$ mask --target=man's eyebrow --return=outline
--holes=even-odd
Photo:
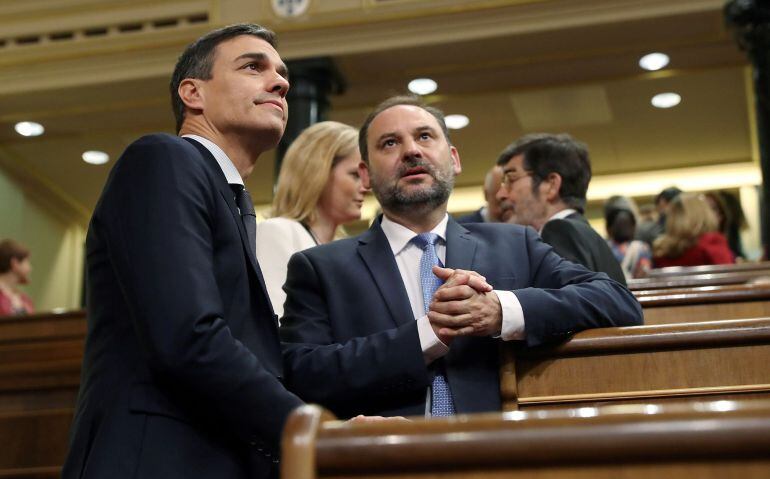
[[[265,53],[257,52],[248,52],[238,56],[235,60],[237,62],[242,60],[247,59],[258,62],[269,62],[269,57]],[[288,80],[289,76],[288,67],[283,63],[281,62],[276,64],[276,71],[284,78]]]
[[[380,143],[382,140],[387,138],[397,136],[397,133],[395,132],[386,132],[379,136],[376,140],[376,144]]]

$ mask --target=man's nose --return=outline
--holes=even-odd
[[[289,89],[290,85],[287,79],[283,77],[283,76],[276,72],[274,81],[270,85],[269,91],[277,93],[283,98],[285,97]]]

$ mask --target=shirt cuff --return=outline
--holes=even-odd
[[[517,340],[521,340],[526,337],[525,330],[524,315],[522,307],[516,295],[511,291],[494,290],[493,292],[497,295],[501,305],[502,313],[502,328],[500,337],[505,341]]]
[[[449,347],[441,341],[435,333],[426,314],[417,320],[417,324],[418,334],[424,358],[426,365],[442,357],[448,353]]]

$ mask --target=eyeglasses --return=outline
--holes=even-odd
[[[513,186],[516,182],[525,177],[532,176],[532,172],[527,172],[523,174],[517,175],[512,171],[507,171],[509,172],[504,173],[501,184],[501,186],[505,188],[509,188]]]

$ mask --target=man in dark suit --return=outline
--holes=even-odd
[[[591,177],[591,167],[587,149],[568,135],[534,134],[525,136],[508,146],[501,154],[497,162],[503,169],[503,183],[497,194],[506,221],[535,228],[545,242],[551,245],[558,254],[591,270],[604,273],[625,286],[625,277],[619,264],[606,242],[590,225],[583,215],[588,187]]]
[[[497,192],[501,184],[502,178],[502,169],[496,165],[489,170],[485,176],[483,187],[483,194],[487,205],[472,213],[455,218],[459,224],[486,222],[502,222],[500,202],[497,198]]]
[[[283,133],[287,116],[286,93],[289,86],[285,66],[273,46],[273,33],[255,25],[234,25],[210,33],[187,47],[177,63],[170,86],[179,136],[156,134],[143,137],[129,146],[112,170],[93,215],[87,237],[88,328],[80,392],[71,435],[70,451],[63,471],[63,478],[278,478],[277,462],[281,430],[290,411],[302,402],[284,388],[278,330],[255,254],[253,206],[243,184],[261,153],[276,146]]]
[[[359,414],[398,415],[440,415],[500,410],[498,341],[520,340],[531,346],[568,337],[572,333],[586,328],[641,324],[641,307],[627,289],[603,275],[562,259],[530,229],[515,225],[482,223],[459,225],[445,213],[455,176],[461,169],[459,154],[450,142],[442,113],[410,97],[395,97],[378,106],[360,129],[359,144],[364,163],[359,170],[366,185],[371,186],[385,213],[364,234],[300,252],[290,259],[285,287],[287,298],[281,325],[287,382],[304,399],[322,404],[343,417]],[[440,280],[447,280],[434,294]]]

